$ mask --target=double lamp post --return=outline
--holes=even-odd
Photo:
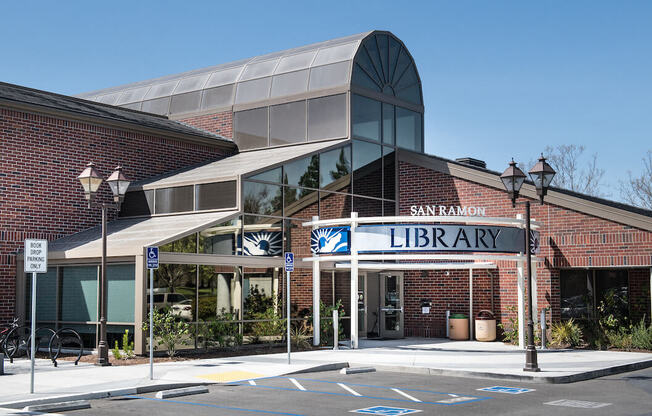
[[[526,209],[526,235],[525,240],[527,264],[527,297],[528,303],[526,360],[524,371],[539,372],[536,349],[534,343],[533,312],[532,290],[531,237],[531,225],[530,200],[524,202]],[[542,154],[538,161],[529,172],[530,177],[534,183],[542,205],[549,186],[556,172],[546,161]],[[516,199],[518,198],[520,189],[527,177],[512,159],[508,167],[500,177],[512,201],[512,206],[516,207]]]
[[[107,344],[106,335],[106,310],[107,298],[106,261],[107,255],[106,244],[107,236],[106,232],[107,212],[109,208],[119,210],[130,182],[122,172],[122,166],[116,167],[113,172],[106,180],[113,194],[113,203],[99,202],[93,200],[104,180],[95,167],[95,163],[90,162],[86,168],[78,177],[84,190],[85,197],[88,201],[88,207],[97,206],[101,207],[102,219],[101,227],[102,235],[102,244],[100,290],[100,337],[98,347],[98,353],[96,365],[101,366],[110,366],[108,353],[109,349]]]

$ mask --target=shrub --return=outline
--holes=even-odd
[[[610,346],[614,348],[628,350],[632,349],[632,335],[627,328],[622,327],[617,330],[611,331],[606,332],[606,336],[608,340]]]
[[[166,348],[169,357],[174,357],[178,346],[188,344],[188,336],[190,332],[191,325],[179,319],[169,310],[163,311],[159,311],[155,309],[152,316],[153,320],[153,332],[155,343],[155,348],[162,346]],[[148,320],[144,322],[142,327],[144,331],[149,331],[149,314]]]
[[[342,318],[346,315],[341,300],[338,300],[335,305],[327,305],[322,301],[320,301],[320,345],[332,345],[334,342],[334,336],[332,315],[334,310],[338,309],[338,339],[340,340],[346,337],[342,323]],[[312,308],[307,316],[308,322],[313,323]]]
[[[580,326],[576,324],[572,318],[567,321],[555,323],[551,324],[551,344],[562,347],[574,347],[581,344],[583,335]]]
[[[510,306],[506,308],[509,312],[508,323],[504,324],[499,322],[497,326],[502,330],[503,334],[503,342],[508,342],[511,344],[518,344],[519,338],[519,330],[518,315],[515,306]]]
[[[642,319],[638,324],[634,325],[631,329],[631,335],[632,347],[639,349],[652,350],[652,324],[646,328],[645,323],[645,319]]]
[[[285,320],[272,304],[263,312],[257,312],[252,314],[252,319],[261,320],[261,322],[256,322],[252,323],[252,333],[255,339],[260,339],[260,337],[274,337],[283,336],[285,329]]]
[[[229,312],[222,308],[221,313],[213,320],[200,323],[198,327],[199,342],[203,344],[206,350],[209,346],[230,347],[236,347],[242,344],[243,340],[240,332],[236,314]]]
[[[310,330],[307,325],[305,321],[301,321],[295,325],[291,326],[290,333],[290,337],[292,346],[297,349],[303,349],[310,348],[311,345],[309,341],[310,337]]]
[[[112,350],[113,355],[116,360],[118,360],[122,358],[117,340],[115,340],[115,344],[113,349]]]

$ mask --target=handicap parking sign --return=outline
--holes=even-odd
[[[478,389],[476,390],[482,391],[495,392],[499,393],[514,394],[519,394],[528,392],[535,391],[535,389],[521,388],[514,387],[498,386],[492,386],[494,387],[489,387]]]
[[[158,247],[155,247],[151,246],[146,248],[146,255],[147,269],[158,269],[159,265],[159,251]]]
[[[294,256],[292,252],[286,252],[284,256],[285,258],[285,271],[288,272],[292,272],[294,269]]]
[[[421,412],[421,410],[404,408],[400,408],[384,406],[375,406],[367,408],[354,410],[350,411],[353,413],[378,415],[391,416],[405,415],[413,413]]]

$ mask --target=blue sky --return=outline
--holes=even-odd
[[[605,192],[619,200],[618,180],[627,178],[627,171],[640,172],[643,153],[652,147],[652,1],[427,1],[419,2],[357,1],[298,2],[273,1],[175,1],[131,1],[5,2],[2,7],[0,81],[8,82],[65,94],[73,94],[194,69],[374,29],[389,30],[402,39],[415,58],[422,79],[426,111],[425,127],[427,152],[450,158],[469,156],[485,160],[490,169],[502,171],[512,156],[519,161],[534,160],[546,145],[584,144],[588,153],[598,153],[598,163],[607,170]]]

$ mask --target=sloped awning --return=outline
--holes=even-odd
[[[214,225],[225,221],[238,214],[238,210],[217,212],[142,218],[118,219],[107,224],[107,257],[113,257],[143,255],[143,247],[162,245]],[[59,239],[49,243],[49,259],[70,259],[93,258],[101,257],[101,226],[93,228]]]

